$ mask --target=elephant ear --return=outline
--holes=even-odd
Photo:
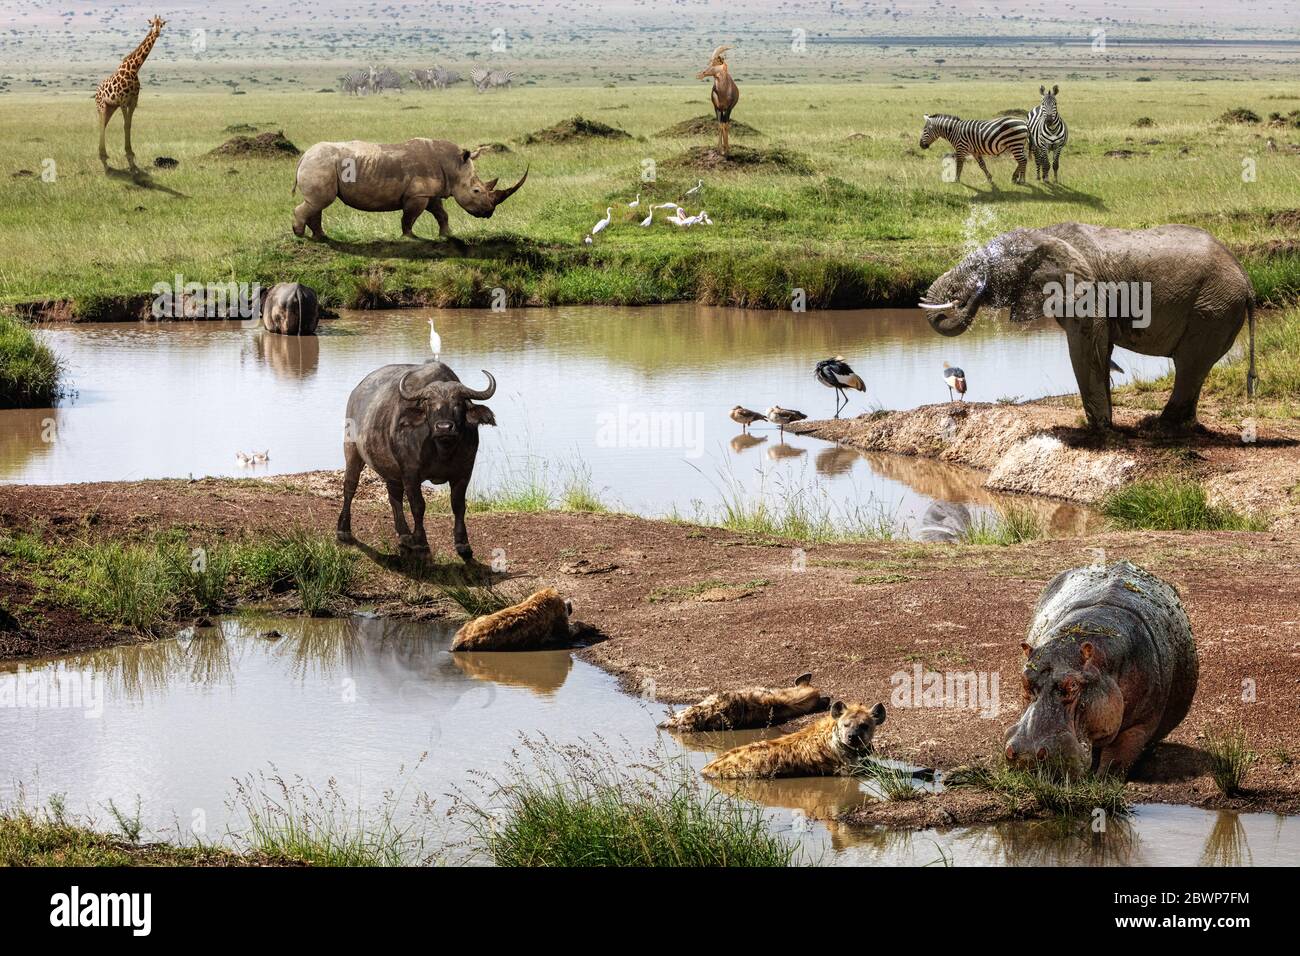
[[[1010,320],[1016,323],[1030,322],[1043,317],[1059,317],[1064,315],[1063,303],[1066,296],[1080,294],[1085,284],[1093,282],[1094,272],[1075,247],[1058,238],[1037,233],[1033,233],[1018,264],[1014,289],[1009,296]]]

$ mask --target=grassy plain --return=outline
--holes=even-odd
[[[795,287],[805,289],[809,307],[906,303],[967,246],[1011,228],[1074,219],[1122,227],[1182,221],[1210,229],[1243,257],[1263,301],[1286,302],[1300,294],[1300,253],[1295,242],[1300,189],[1300,129],[1220,120],[1232,108],[1248,107],[1263,117],[1300,109],[1300,87],[1285,82],[1065,80],[1059,103],[1072,131],[1058,186],[1012,187],[1010,159],[990,162],[999,189],[990,192],[978,169],[967,169],[963,185],[942,181],[943,143],[927,152],[917,147],[922,113],[946,111],[973,118],[1037,104],[1036,82],[920,82],[790,86],[746,83],[736,117],[759,133],[732,139],[758,162],[725,172],[691,164],[687,150],[712,144],[712,133],[677,138],[659,132],[707,112],[707,86],[523,89],[480,96],[467,89],[348,98],[336,93],[180,93],[146,90],[134,122],[135,147],[147,178],[125,173],[120,119],[109,128],[110,176],[98,165],[93,105],[88,96],[55,93],[6,95],[0,137],[9,147],[2,173],[8,201],[0,205],[0,304],[66,298],[90,316],[179,275],[200,282],[303,280],[317,287],[329,305],[376,306],[395,303],[488,306],[494,288],[505,288],[509,304],[638,303],[685,299],[724,304],[789,307]],[[529,183],[489,220],[475,220],[451,205],[452,230],[469,244],[463,256],[444,242],[399,241],[398,214],[363,213],[335,204],[323,214],[330,244],[297,241],[290,233],[294,157],[241,159],[208,155],[242,126],[281,131],[303,150],[316,141],[358,138],[386,142],[426,136],[509,147],[479,160],[481,174],[510,182],[530,166]],[[678,199],[702,177],[702,203],[717,223],[711,227],[637,226],[649,200]],[[526,135],[579,115],[622,129],[630,136],[523,145]],[[581,239],[610,206],[614,223],[588,248]],[[179,159],[176,169],[149,168],[155,155]],[[425,216],[416,232],[434,236],[435,222]],[[654,165],[655,182],[640,180],[647,163]],[[625,208],[640,190],[642,210]]]

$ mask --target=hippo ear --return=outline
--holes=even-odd
[[[809,686],[811,683],[813,674],[809,673],[805,673],[796,678],[795,683],[794,681],[795,686]]]
[[[886,719],[886,710],[883,703],[877,703],[870,713],[874,723],[878,726],[884,723]]]
[[[837,700],[832,703],[830,710],[830,714],[834,719],[838,719],[845,711],[845,704],[841,700]]]
[[[478,426],[488,425],[493,426],[497,425],[493,412],[488,406],[482,405],[470,405],[466,413],[466,422],[471,425]]]
[[[1032,649],[1031,645],[1026,642],[1021,642],[1020,647],[1026,659],[1030,656]]]
[[[1085,665],[1091,662],[1095,652],[1095,648],[1091,642],[1085,641],[1080,647],[1082,661]]]

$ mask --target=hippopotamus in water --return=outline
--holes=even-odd
[[[1063,572],[1050,583],[1040,597],[1026,641],[1021,646],[1025,654],[1023,682],[1027,705],[1017,724],[1007,732],[1006,756],[1012,764],[1051,764],[1075,773],[1089,769],[1125,775],[1143,752],[1174,729],[1188,713],[1198,682],[1198,658],[1188,618],[1173,587],[1125,560],[1106,567],[1082,567]]]

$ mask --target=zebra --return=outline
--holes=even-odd
[[[435,84],[434,70],[416,69],[409,71],[409,77],[412,82],[422,90],[426,90]]]
[[[489,70],[480,67],[470,71],[470,80],[475,86],[477,92],[484,92],[490,89],[502,87],[510,87],[517,74],[512,71],[505,71]]]
[[[973,156],[988,179],[991,187],[997,188],[984,160],[984,156],[995,156],[1009,151],[1018,163],[1012,178],[1013,183],[1024,184],[1029,142],[1028,123],[1024,120],[1012,117],[1001,117],[990,120],[962,120],[958,117],[945,114],[926,114],[919,147],[926,150],[937,138],[943,138],[953,145],[956,153],[956,181],[960,182],[963,165],[966,159]]]
[[[354,71],[341,77],[339,82],[343,93],[354,95],[361,95],[368,90],[369,82],[369,73],[365,71]]]
[[[451,85],[462,81],[462,76],[457,72],[448,70],[440,66],[436,66],[433,71],[433,83],[436,88],[445,89]]]
[[[1049,93],[1044,86],[1040,86],[1041,104],[1029,112],[1027,120],[1031,147],[1035,160],[1038,180],[1044,181],[1048,179],[1049,166],[1054,181],[1059,182],[1059,161],[1061,152],[1068,142],[1068,126],[1059,114],[1056,97],[1060,88],[1055,84]]]

